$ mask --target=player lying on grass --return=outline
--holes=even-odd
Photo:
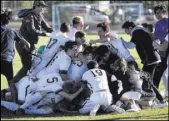
[[[55,86],[57,90],[56,92],[48,92],[41,100],[37,102],[33,105],[32,102],[35,102],[36,98],[36,94],[39,92],[31,93],[28,95],[27,95],[25,103],[23,105],[19,105],[15,103],[1,100],[1,105],[9,110],[16,112],[18,114],[24,114],[22,113],[31,114],[47,114],[54,113],[56,107],[58,107],[57,104],[65,98],[66,99],[71,101],[76,97],[83,91],[83,85],[78,85],[80,86],[76,87],[76,82],[68,81],[63,83],[62,87],[59,80]],[[40,90],[42,91],[38,93],[44,94],[45,92],[44,90]],[[62,110],[61,108],[60,110]]]
[[[113,53],[117,54],[119,57],[124,59],[128,62],[129,61],[134,61],[134,58],[133,57],[128,50],[129,49],[131,49],[135,47],[135,44],[131,42],[126,42],[116,34],[114,33],[110,33],[110,27],[108,23],[103,23],[105,22],[97,24],[97,29],[99,37],[99,39],[98,40],[94,40],[89,42],[90,44],[99,43],[102,45],[107,45]]]

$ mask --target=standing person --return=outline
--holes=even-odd
[[[166,54],[168,55],[167,66],[167,67],[163,74],[162,78],[164,87],[165,95],[167,98],[168,96],[168,64],[169,56],[169,52]],[[166,38],[165,36],[165,40],[160,46],[159,43],[158,44],[155,40],[153,44],[157,44],[155,45],[159,47],[157,48],[162,51],[167,50],[168,46],[168,42],[169,44],[168,40],[168,36],[169,34],[167,34]]]
[[[132,55],[130,53],[128,49],[128,48],[130,49],[135,47],[134,43],[130,42],[126,42],[116,34],[114,33],[110,33],[110,27],[108,23],[103,23],[105,22],[97,24],[97,29],[99,38],[98,40],[90,41],[90,44],[99,43],[103,44],[101,45],[106,45],[113,51],[111,52],[117,53],[117,55],[121,58],[125,59],[127,62],[130,61],[134,61],[134,59]]]
[[[83,17],[79,16],[75,16],[72,21],[73,26],[72,27],[70,30],[70,32],[68,34],[69,39],[73,41],[75,41],[75,33],[78,31],[82,31],[84,26],[84,22]]]
[[[13,100],[15,102],[17,102],[16,90],[15,85],[13,79],[13,59],[15,54],[14,47],[14,42],[15,40],[17,45],[18,44],[22,45],[22,49],[26,51],[27,53],[29,50],[29,46],[28,42],[15,31],[8,27],[8,24],[10,20],[12,17],[12,11],[5,9],[7,10],[1,10],[1,74],[2,74],[7,78],[8,84],[11,89]]]
[[[169,22],[168,24],[169,19],[167,17],[167,10],[165,6],[163,5],[159,5],[155,7],[154,10],[155,15],[158,20],[158,21],[155,25],[155,39],[160,41],[161,45],[165,40],[165,36],[166,37],[169,26]],[[163,74],[163,73],[167,67],[166,60],[167,62],[167,49],[162,51],[160,49],[159,52],[161,59],[161,63],[159,63],[159,65],[157,67],[154,78],[153,81],[154,79],[154,83],[157,88],[159,88],[160,81]]]
[[[137,52],[140,58],[143,65],[143,71],[149,72],[152,78],[153,79],[156,68],[156,67],[161,61],[160,56],[157,50],[153,48],[152,39],[151,35],[145,30],[144,29],[142,25],[137,26],[131,21],[126,21],[122,26],[122,27],[128,35],[131,35],[131,42],[135,43]],[[162,103],[166,102],[163,99],[163,98],[160,93],[157,89],[154,89],[157,97],[160,101]],[[144,82],[143,81],[143,86],[146,86]],[[152,82],[151,82],[152,84],[154,83]]]
[[[39,39],[39,36],[45,36],[47,35],[45,31],[42,31],[42,28],[48,32],[52,33],[50,32],[54,31],[52,29],[47,23],[44,19],[42,15],[43,9],[44,7],[48,7],[47,6],[44,1],[34,1],[33,6],[33,8],[29,9],[25,9],[20,11],[18,14],[19,18],[23,18],[21,27],[20,28],[20,32],[23,37],[30,43],[31,47],[31,53],[35,48],[35,43],[36,45]],[[15,81],[19,81],[22,77],[26,75],[27,71],[30,69],[31,65],[31,54],[29,53],[25,53],[22,49],[20,44],[18,44],[17,43],[16,48],[21,58],[23,67],[20,70],[15,77],[14,76]]]

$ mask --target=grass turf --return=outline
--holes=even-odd
[[[9,119],[20,120],[58,120],[100,120],[107,119],[111,120],[128,119],[128,120],[133,119],[147,119],[164,120],[168,120],[168,107],[161,109],[148,109],[142,110],[138,112],[122,114],[110,114],[98,115],[94,117],[86,116],[75,114],[56,114],[40,116],[38,115],[29,115],[21,116],[17,117],[13,115],[7,116],[1,116],[1,120]],[[14,62],[13,60],[13,65],[14,75],[18,72],[22,65],[21,64],[20,58],[17,52],[15,54]],[[139,56],[138,55],[135,49],[130,49],[132,50],[129,50],[136,60],[139,65],[139,67],[142,67],[142,65],[140,62]],[[44,45],[47,43],[48,39],[47,37],[41,37],[36,47],[37,48],[42,45]],[[1,77],[1,90],[8,87],[6,79],[2,74]],[[99,38],[95,35],[87,35],[86,38],[88,44],[88,41],[94,39],[92,40]],[[124,40],[128,41],[130,40],[130,36],[123,34],[119,34],[120,37],[123,37]],[[160,83],[160,90],[162,90],[162,86]]]

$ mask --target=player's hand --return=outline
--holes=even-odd
[[[154,49],[158,49],[160,45],[160,40],[154,40],[152,44],[153,44]]]
[[[23,48],[26,52],[30,52],[30,44],[28,42],[24,42],[23,44]]]

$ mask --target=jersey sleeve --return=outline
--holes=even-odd
[[[62,72],[67,72],[71,63],[71,60],[67,60],[69,59],[65,60],[62,60],[60,64],[60,68],[59,71]]]

